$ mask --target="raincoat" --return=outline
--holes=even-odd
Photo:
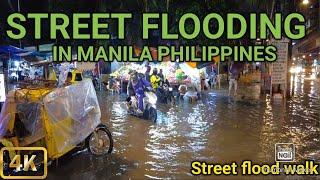
[[[159,76],[155,75],[151,75],[150,80],[152,87],[152,88],[156,90],[159,86],[161,79]]]
[[[144,89],[149,87],[150,88],[151,86],[149,82],[143,78],[139,78],[138,82],[134,84],[133,82],[132,85],[136,96],[138,100],[138,107],[142,112],[143,110],[143,99],[145,95],[144,94]]]

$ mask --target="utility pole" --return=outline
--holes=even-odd
[[[17,1],[18,5],[18,11],[20,14],[21,9],[20,8],[20,0]],[[19,47],[22,48],[21,38],[20,40],[19,38]],[[20,25],[20,20],[19,23]]]

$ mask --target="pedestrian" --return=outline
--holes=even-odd
[[[158,89],[160,85],[161,79],[158,75],[156,67],[155,69],[154,67],[152,75],[150,76],[150,80],[152,88],[155,90],[156,90]]]
[[[229,75],[230,73],[229,84],[229,90],[228,94],[230,97],[232,89],[234,86],[234,95],[235,97],[237,93],[238,83],[239,75],[239,71],[234,64],[235,63],[232,63],[230,68]]]
[[[145,79],[149,82],[150,82],[150,78],[151,66],[147,65],[146,68],[147,68],[145,74]]]
[[[164,70],[160,69],[158,75],[160,77],[161,81],[165,82],[164,81],[164,78],[163,71]]]
[[[128,97],[134,96],[135,94],[132,83],[132,78],[137,75],[136,71],[134,71],[130,70],[129,73],[130,76],[129,79],[127,87],[127,93]]]
[[[179,92],[178,97],[179,99],[183,99],[183,98],[187,91],[187,86],[185,85],[180,85],[178,89]]]

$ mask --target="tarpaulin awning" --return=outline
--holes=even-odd
[[[0,46],[0,54],[14,54],[27,53],[28,51],[14,46],[8,45],[10,46]]]
[[[19,59],[23,58],[23,60],[30,62],[34,64],[38,64],[47,63],[47,62],[44,57],[48,56],[49,54],[45,52],[44,53],[40,52],[27,50],[23,49],[14,46],[8,45],[10,46],[0,46],[0,55],[6,55],[10,57],[8,58],[19,58]]]
[[[212,65],[220,62],[220,56],[215,56],[217,57],[213,57],[212,61],[208,62],[197,62],[197,68],[200,69],[205,68],[203,67],[211,66]]]

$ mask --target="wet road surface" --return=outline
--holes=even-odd
[[[250,100],[229,98],[225,90],[214,91],[206,93],[204,100],[194,104],[182,103],[175,105],[158,105],[158,121],[154,123],[127,115],[124,98],[116,95],[109,95],[102,93],[98,94],[102,111],[102,120],[110,129],[114,138],[114,152],[109,157],[95,157],[86,152],[81,153],[60,163],[58,167],[50,167],[48,179],[70,179],[79,180],[108,179],[141,179],[152,178],[156,179],[169,178],[176,178],[191,179],[195,177],[190,174],[190,163],[195,160],[220,163],[242,162],[244,160],[252,160],[257,163],[261,162],[274,163],[274,144],[292,142],[296,145],[296,162],[305,159],[312,159],[320,161],[320,80],[303,80],[294,85],[294,97],[284,104],[279,102],[271,102],[268,96],[258,100]],[[208,176],[204,178],[211,179],[220,177]],[[260,178],[275,179],[275,177],[270,176]],[[238,176],[232,179],[239,179]],[[250,178],[257,179],[251,176]]]

